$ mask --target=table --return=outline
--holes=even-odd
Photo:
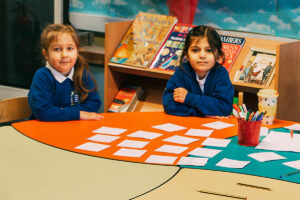
[[[124,127],[134,127],[131,131],[142,128],[145,124],[150,125],[150,120],[143,121],[154,116],[153,122],[158,123],[170,121],[178,124],[196,128],[193,124],[195,119],[201,122],[202,118],[189,118],[170,116],[163,113],[131,113],[119,114],[105,113],[105,121],[78,121],[55,123],[49,123],[45,126],[44,122],[25,122],[32,127],[31,135],[22,134],[10,126],[0,127],[0,156],[2,160],[0,167],[0,199],[10,199],[14,200],[25,199],[61,199],[65,200],[72,199],[177,199],[211,199],[228,199],[228,197],[219,196],[197,192],[195,190],[201,190],[234,195],[242,197],[247,196],[248,199],[296,199],[300,194],[300,185],[295,183],[233,172],[226,172],[207,169],[187,168],[175,165],[157,165],[141,163],[137,161],[114,160],[110,158],[100,158],[96,154],[86,155],[79,151],[74,151],[74,144],[90,135],[90,131],[105,125]],[[73,131],[74,139],[69,140],[72,133],[65,129],[66,135],[61,127],[69,126],[79,130],[90,129],[86,132],[79,131],[80,135]],[[58,134],[63,134],[57,143],[44,144],[40,141],[32,140],[32,136],[36,139],[49,139],[56,142]],[[268,187],[272,191],[237,185],[238,182],[264,187]],[[121,122],[116,125],[116,121],[112,120],[116,115]],[[138,117],[137,121],[132,121],[134,115]],[[58,146],[61,144],[71,144],[73,145]],[[35,124],[41,129],[36,129]],[[281,127],[283,122],[278,123]],[[204,121],[213,119],[203,119]],[[44,134],[49,131],[48,135]]]

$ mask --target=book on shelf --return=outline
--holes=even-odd
[[[227,70],[229,73],[231,69],[243,46],[245,42],[245,38],[239,37],[237,37],[221,35],[220,36],[222,43],[222,49],[225,55],[225,60],[223,64],[223,65]]]
[[[131,84],[124,84],[117,93],[111,105],[109,106],[108,111],[109,112],[132,112],[135,108],[138,102],[138,99],[140,99],[142,94],[142,89],[140,86]]]
[[[142,12],[139,12],[123,38],[110,61],[111,63],[115,63],[137,67],[144,68],[148,68],[166,38],[169,34],[172,28],[177,21],[177,18],[172,16],[154,14]]]
[[[184,46],[185,40],[187,33],[196,25],[182,24],[175,24],[175,25],[172,30],[168,37],[165,41],[162,47],[159,51],[154,60],[150,66],[151,69],[167,70],[171,71],[175,71],[178,66],[179,68],[180,62],[180,57],[181,57]]]
[[[235,73],[234,80],[235,82],[242,83],[247,83],[259,86],[263,86],[268,87],[270,84],[273,78],[275,73],[276,51],[274,50],[265,49],[252,47],[249,51],[244,61],[244,63],[239,70]]]

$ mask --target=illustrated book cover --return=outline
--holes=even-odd
[[[236,37],[230,36],[220,35],[220,36],[222,43],[222,49],[225,55],[225,61],[222,65],[226,68],[228,72],[230,71],[237,57],[245,42],[245,38],[240,37]]]
[[[142,93],[142,89],[140,86],[136,85],[128,84],[124,84],[118,92],[109,108],[108,107],[108,112],[129,112],[133,111],[138,102],[138,99],[141,98]]]
[[[155,56],[158,51],[174,25],[177,21],[177,18],[172,16],[161,15],[142,12],[139,12],[129,29],[123,38],[113,56],[109,62],[144,68],[148,68]]]
[[[159,52],[156,56],[153,62],[150,67],[152,69],[166,70],[175,71],[176,69],[180,64],[180,57],[181,57],[184,46],[186,36],[189,30],[190,31],[194,26],[195,25],[183,24],[175,24],[170,34],[162,47]]]
[[[273,78],[275,73],[276,51],[272,50],[257,48],[251,48],[248,54],[247,55],[243,65],[236,73],[234,79],[234,81],[238,82],[249,83],[262,86],[269,86]]]

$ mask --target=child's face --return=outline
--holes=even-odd
[[[53,68],[64,75],[68,75],[72,68],[75,64],[78,57],[78,50],[76,45],[70,34],[64,33],[60,35],[59,34],[58,38],[51,43],[47,51],[43,49],[43,53],[46,59]]]
[[[188,49],[187,58],[190,63],[192,67],[200,78],[204,78],[210,69],[214,66],[216,62],[213,50],[211,49],[207,39],[206,37],[198,39],[197,38],[192,41],[190,46]]]

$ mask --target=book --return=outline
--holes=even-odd
[[[175,25],[172,30],[162,47],[149,68],[153,69],[166,70],[175,71],[178,66],[179,68],[180,62],[180,57],[181,57],[184,46],[185,40],[187,33],[196,25],[182,24],[175,24]]]
[[[241,67],[236,73],[234,79],[235,82],[250,83],[255,85],[264,86],[269,86],[274,76],[275,72],[276,52],[275,50],[271,50],[259,48],[253,48],[255,47],[251,48],[247,55],[243,65]]]
[[[110,62],[143,68],[148,68],[166,38],[174,25],[177,21],[177,18],[172,16],[161,15],[142,12],[139,12],[125,35],[119,45],[110,61]]]
[[[236,37],[230,36],[220,35],[220,36],[222,43],[222,49],[225,55],[225,61],[223,64],[223,65],[227,70],[229,73],[231,69],[243,46],[245,42],[245,38],[240,37]]]
[[[124,84],[118,92],[109,108],[108,107],[108,112],[129,112],[133,111],[136,106],[138,102],[138,99],[140,99],[142,94],[142,89],[140,86],[136,85],[128,84]]]

